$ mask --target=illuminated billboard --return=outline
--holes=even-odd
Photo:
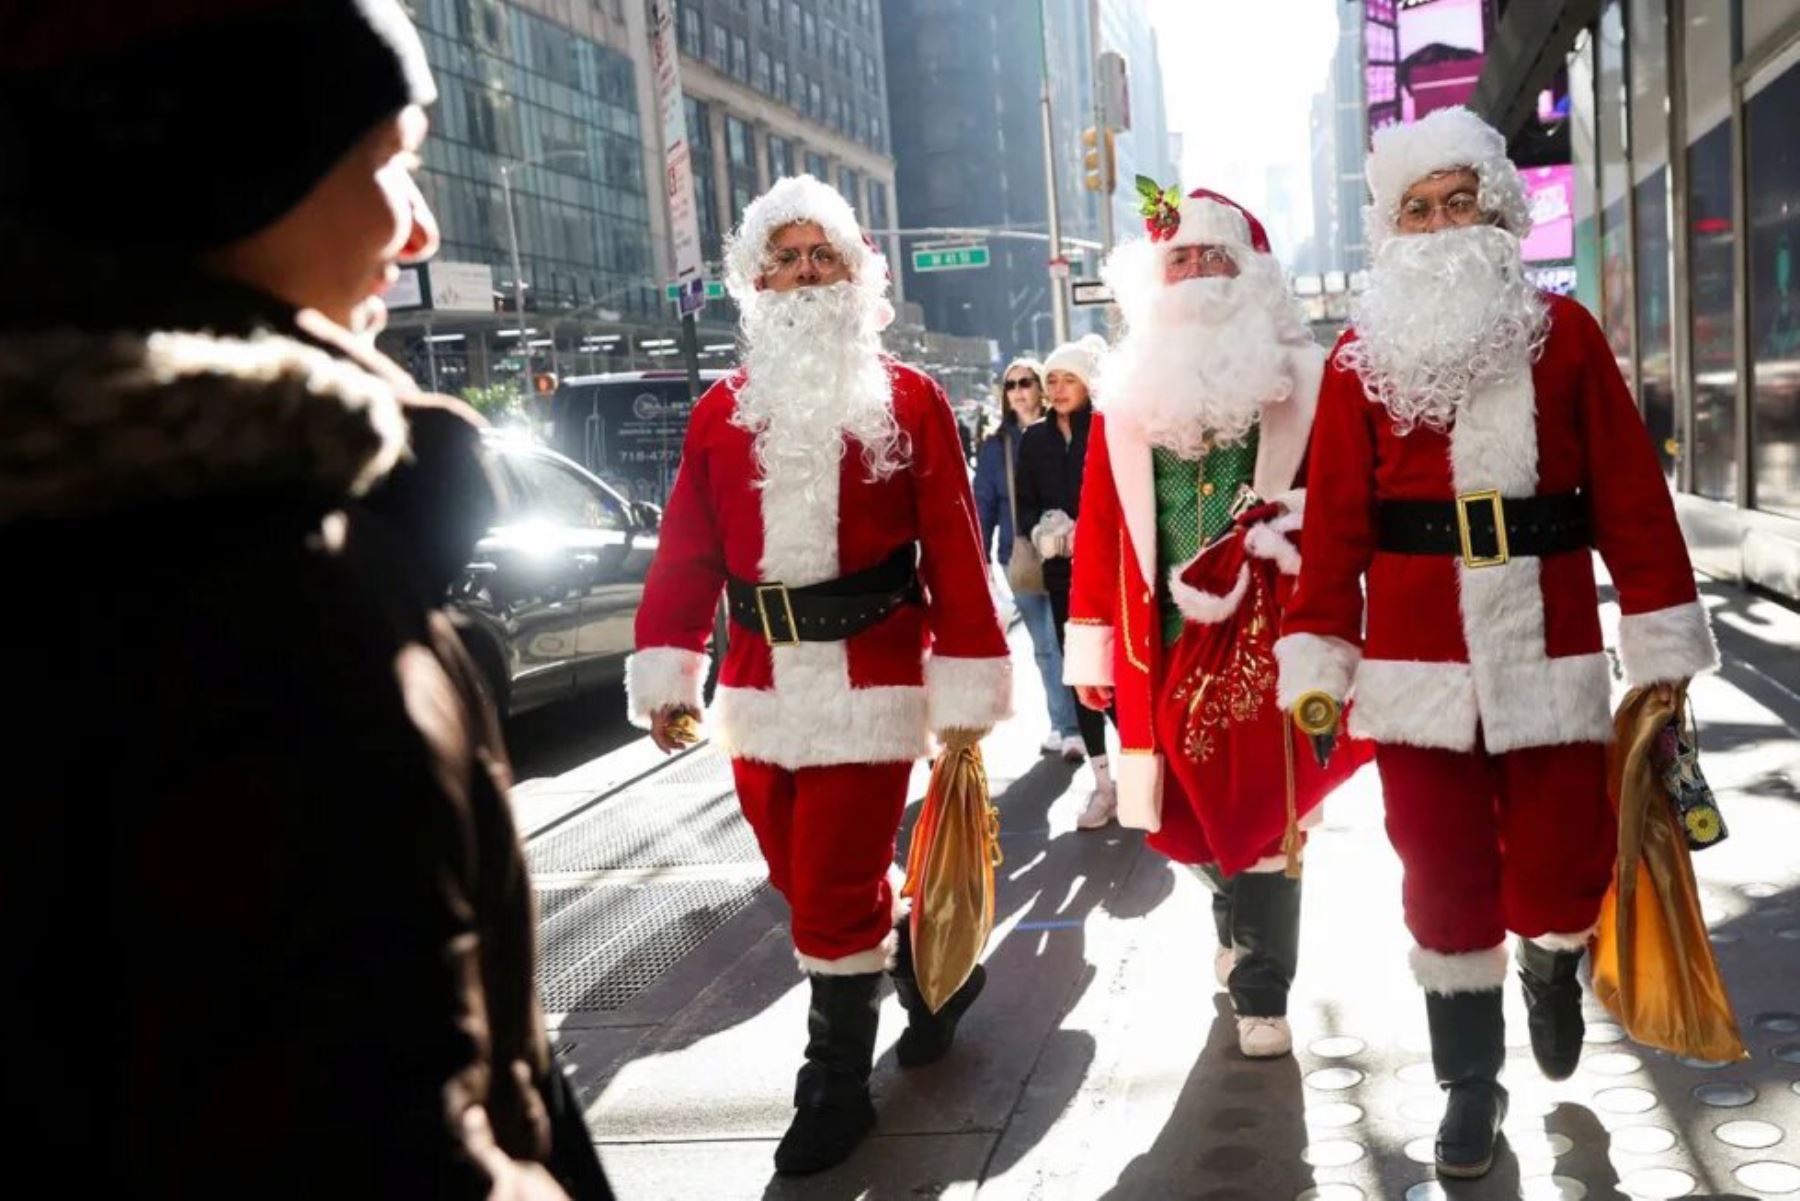
[[[1365,82],[1370,132],[1389,124],[1411,122],[1439,108],[1465,104],[1472,95],[1484,64],[1486,0],[1364,0]]]
[[[1534,222],[1532,233],[1523,242],[1523,256],[1526,262],[1556,262],[1573,259],[1573,171],[1569,164],[1521,169]]]

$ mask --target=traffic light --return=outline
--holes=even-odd
[[[1112,194],[1116,188],[1116,157],[1115,136],[1113,131],[1090,126],[1082,131],[1081,139],[1083,148],[1084,186],[1087,190]]]
[[[560,383],[556,374],[549,372],[539,372],[533,375],[533,385],[535,393],[541,396],[555,394]]]

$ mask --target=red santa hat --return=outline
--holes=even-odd
[[[1178,207],[1171,207],[1165,199],[1156,205],[1156,211],[1146,217],[1146,230],[1151,241],[1165,246],[1218,245],[1245,252],[1269,254],[1270,246],[1262,223],[1243,206],[1220,193],[1204,188],[1196,188],[1183,198]]]
[[[1533,227],[1530,209],[1522,179],[1506,153],[1506,142],[1500,132],[1465,107],[1439,108],[1417,122],[1385,126],[1374,133],[1366,171],[1373,199],[1366,225],[1373,252],[1396,231],[1401,199],[1410,186],[1434,174],[1463,169],[1473,169],[1480,181],[1478,201],[1483,211],[1494,216],[1501,227],[1524,239]]]
[[[785,226],[803,222],[817,223],[850,270],[856,284],[877,299],[885,298],[890,283],[887,259],[862,231],[852,206],[836,189],[808,174],[782,178],[747,206],[737,228],[728,238],[723,252],[727,291],[742,308],[753,301],[766,266],[770,239]]]

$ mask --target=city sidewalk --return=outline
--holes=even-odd
[[[1334,797],[1308,848],[1301,976],[1293,999],[1296,1057],[1252,1064],[1238,1056],[1228,1007],[1212,981],[1213,938],[1204,887],[1117,827],[1096,834],[1072,828],[1090,776],[1038,755],[1043,707],[1022,630],[1015,633],[1020,715],[986,744],[1006,855],[985,995],[964,1021],[954,1054],[926,1070],[897,1072],[891,1049],[904,1020],[893,998],[885,999],[875,1075],[878,1131],[846,1166],[807,1180],[773,1178],[769,1156],[790,1115],[789,1098],[804,1036],[805,989],[719,755],[707,747],[555,822],[529,848],[542,911],[543,985],[561,1061],[572,1071],[608,1171],[622,1198],[1203,1198],[1240,1201],[1299,1198],[1800,1196],[1800,615],[1727,585],[1706,584],[1726,667],[1693,687],[1706,773],[1719,793],[1732,837],[1696,858],[1714,940],[1754,1058],[1724,1067],[1684,1062],[1632,1045],[1591,1005],[1587,1058],[1571,1081],[1548,1085],[1531,1064],[1516,987],[1509,984],[1509,1087],[1514,1095],[1504,1152],[1487,1181],[1441,1187],[1431,1179],[1431,1138],[1441,1103],[1429,1070],[1422,1001],[1407,972],[1396,863],[1382,833],[1378,782],[1367,770]],[[583,780],[636,776],[637,757],[625,773],[594,765],[524,789],[536,808],[582,793]]]

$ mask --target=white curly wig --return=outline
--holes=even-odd
[[[1420,180],[1436,173],[1465,168],[1474,170],[1480,181],[1478,200],[1483,211],[1522,241],[1531,231],[1532,221],[1527,195],[1520,175],[1506,153],[1506,142],[1500,132],[1465,107],[1453,106],[1440,109],[1413,123],[1389,125],[1374,132],[1366,172],[1373,199],[1364,216],[1371,258],[1396,231],[1401,200],[1408,188]]]
[[[794,223],[813,222],[822,227],[829,242],[842,256],[857,287],[867,293],[870,299],[885,303],[890,281],[887,259],[864,237],[852,207],[836,189],[808,174],[782,178],[746,208],[738,227],[726,240],[723,253],[727,291],[743,312],[752,307],[758,294],[756,285],[767,265],[769,242],[776,232]]]

